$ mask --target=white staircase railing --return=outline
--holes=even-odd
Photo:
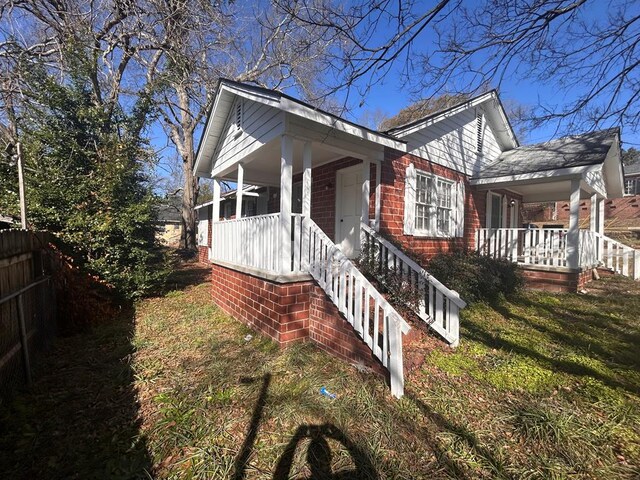
[[[453,347],[459,345],[459,310],[466,307],[466,303],[462,300],[457,292],[448,288],[400,250],[365,224],[361,223],[361,228],[364,235],[364,244],[368,254],[372,255],[377,263],[377,269],[382,274],[391,270],[400,277],[402,282],[406,282],[407,287],[418,291],[420,295],[420,301],[418,307],[414,312]],[[375,246],[375,251],[371,252],[371,246]]]
[[[630,277],[636,280],[640,280],[640,251],[633,248],[599,233],[595,233],[595,238],[597,243],[598,257],[602,265],[610,269],[619,274]]]
[[[340,312],[390,373],[391,393],[398,398],[404,394],[404,376],[402,352],[402,335],[407,333],[410,328],[407,323],[355,266],[311,219],[304,219],[304,238],[302,246],[302,261],[318,284],[338,308]]]

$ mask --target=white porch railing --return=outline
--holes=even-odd
[[[546,229],[542,228],[524,229],[491,229],[483,228],[476,231],[476,250],[481,254],[497,258],[505,258],[517,263],[528,265],[541,265],[563,267],[567,265],[568,229]],[[617,273],[639,279],[640,275],[640,252],[610,238],[590,230],[579,230],[578,256],[580,268],[592,268],[602,265],[612,269]]]
[[[640,280],[640,251],[634,249],[597,232],[595,236],[597,244],[602,251],[601,259],[602,265],[613,270],[615,272],[622,275],[631,277],[635,280]]]
[[[493,229],[483,228],[476,231],[476,249],[480,254],[498,258],[505,258],[517,263],[556,266],[566,266],[567,248],[567,231],[562,229],[517,229],[507,228]]]
[[[402,397],[404,388],[402,346],[402,335],[407,333],[410,328],[406,322],[367,279],[313,221],[309,219],[304,221],[308,228],[308,247],[303,250],[308,261],[309,271],[354,329],[390,373],[391,391],[394,396]]]
[[[420,303],[415,313],[435,331],[454,347],[459,344],[459,310],[465,307],[466,303],[462,300],[457,292],[448,288],[430,274],[417,263],[365,224],[361,224],[361,228],[364,233],[364,243],[369,253],[373,255],[378,271],[382,273],[391,270],[400,275],[402,281],[407,283],[407,287],[420,291]]]
[[[212,225],[212,260],[222,261],[242,266],[275,273],[303,273],[301,254],[302,230],[302,216],[298,214],[292,214],[291,234],[292,250],[290,268],[285,272],[281,272],[280,265],[281,240],[280,213],[269,214],[215,222]]]

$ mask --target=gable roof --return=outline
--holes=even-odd
[[[223,130],[234,96],[240,96],[256,102],[271,106],[288,113],[305,118],[354,136],[358,138],[402,151],[406,151],[406,142],[384,132],[379,132],[347,120],[297,99],[281,92],[225,79],[220,79],[217,89],[216,96],[208,116],[207,122],[197,150],[194,171],[197,176],[208,176],[211,170],[210,165],[216,146],[221,137]]]
[[[481,169],[475,178],[491,178],[555,170],[565,168],[589,166],[604,162],[611,148],[620,134],[618,127],[605,130],[590,132],[579,135],[570,136],[542,143],[519,147],[502,153],[496,162]]]
[[[496,124],[499,120],[506,127],[504,134],[500,140],[503,145],[508,148],[515,148],[519,146],[519,142],[507,116],[503,105],[496,90],[495,89],[444,109],[439,110],[421,118],[400,126],[387,130],[386,133],[396,136],[401,138],[405,136],[434,124],[446,118],[468,109],[484,104],[489,106],[486,113],[490,120]],[[496,136],[500,136],[499,130]]]

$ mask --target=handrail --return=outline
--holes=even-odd
[[[364,233],[366,241],[374,241],[378,243],[380,248],[378,259],[380,269],[388,269],[390,264],[397,268],[400,262],[399,269],[400,274],[405,276],[408,282],[421,293],[420,305],[413,312],[455,348],[459,343],[459,310],[466,307],[466,303],[455,290],[448,288],[417,263],[390,242],[382,237],[369,226],[362,222],[361,227]]]
[[[603,265],[611,269],[617,273],[625,276],[629,276],[636,280],[640,279],[640,251],[633,248],[598,232],[594,232],[598,245],[598,258]],[[631,264],[633,267],[633,272],[630,276],[629,268]]]
[[[404,379],[402,349],[402,334],[408,333],[410,326],[395,309],[316,224],[309,218],[304,219],[305,229],[308,234],[304,248],[304,256],[309,272],[375,355],[389,371],[393,396],[402,397],[404,389]]]
[[[362,223],[361,226],[367,233],[373,236],[382,243],[393,253],[397,256],[413,270],[431,283],[437,288],[452,299],[453,302],[461,309],[466,307],[467,303],[462,299],[457,291],[449,288],[443,284],[436,278],[412,259],[405,254],[393,244],[381,236],[366,224]]]

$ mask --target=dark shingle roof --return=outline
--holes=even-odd
[[[630,165],[626,165],[624,166],[624,170],[625,176],[627,175],[631,175],[640,174],[640,161],[639,161]]]
[[[159,223],[180,223],[182,218],[182,196],[175,195],[161,200],[157,211]]]
[[[502,153],[497,162],[483,168],[476,177],[482,178],[489,178],[553,170],[563,168],[586,166],[604,162],[610,148],[619,134],[618,127],[604,130],[586,133],[581,135],[569,136],[543,143],[519,147]]]

